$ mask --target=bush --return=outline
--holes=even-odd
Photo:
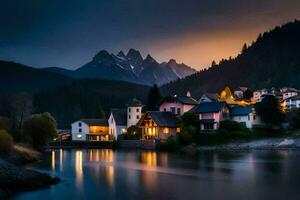
[[[49,141],[53,139],[57,134],[57,124],[54,118],[48,113],[44,113],[40,114],[35,114],[28,117],[24,120],[22,128],[22,132],[28,143],[32,145],[35,149],[41,150],[43,147],[47,145]]]
[[[12,150],[13,144],[13,139],[11,135],[6,132],[8,131],[4,130],[0,130],[0,151],[1,155],[3,153],[8,153]]]
[[[5,131],[10,132],[12,127],[12,123],[10,119],[6,117],[0,117],[0,130],[7,130]]]
[[[166,140],[168,141],[159,143],[158,148],[159,150],[166,151],[175,151],[179,150],[181,146],[179,142],[172,136],[171,136]]]

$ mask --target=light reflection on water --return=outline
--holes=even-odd
[[[64,199],[69,198],[78,199],[190,199],[261,199],[267,195],[273,199],[282,199],[287,192],[291,198],[299,198],[298,187],[300,183],[300,152],[294,151],[250,152],[206,152],[194,157],[148,151],[115,151],[108,149],[87,149],[65,150],[51,150],[49,161],[35,163],[32,167],[62,178],[63,182],[46,190],[41,190],[17,195],[14,199]]]

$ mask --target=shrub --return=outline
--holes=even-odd
[[[8,153],[12,150],[13,144],[13,139],[11,135],[6,132],[8,131],[4,130],[0,130],[0,153]]]
[[[47,145],[49,141],[53,139],[57,134],[57,124],[54,118],[48,113],[44,113],[40,114],[35,114],[28,117],[24,120],[22,128],[22,132],[28,143],[32,145],[35,149],[41,150],[43,147]]]
[[[179,142],[172,136],[171,136],[166,140],[168,141],[159,143],[158,148],[159,150],[168,151],[175,151],[179,150],[181,146]]]
[[[12,123],[10,119],[6,117],[0,117],[0,131],[1,129],[3,130],[7,130],[5,131],[10,132],[12,127]]]

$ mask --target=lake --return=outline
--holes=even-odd
[[[233,199],[300,199],[300,151],[263,151],[241,152],[203,152],[194,157],[149,151],[115,151],[108,149],[83,149],[63,150],[59,149],[51,151],[49,159],[36,163],[28,167],[62,178],[63,182],[47,189],[17,194],[13,199],[23,200],[44,199],[73,199],[121,199],[125,200],[134,199],[140,200],[145,199]]]

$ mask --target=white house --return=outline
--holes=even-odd
[[[115,139],[118,139],[118,136],[127,132],[127,109],[112,109],[110,113],[109,120],[108,118],[109,129],[109,133],[114,136]]]
[[[294,97],[290,97],[285,100],[285,103],[286,109],[290,110],[291,109],[300,108],[300,96],[292,96]]]
[[[247,128],[251,128],[253,127],[254,119],[255,121],[255,116],[251,107],[247,106],[236,106],[232,108],[230,115],[232,120],[245,125]]]
[[[107,119],[81,119],[71,124],[71,129],[72,141],[108,141],[112,139],[113,138],[109,135],[108,128],[108,123]]]

